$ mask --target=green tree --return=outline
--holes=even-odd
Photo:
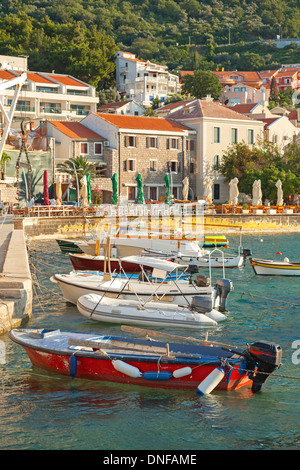
[[[276,80],[277,79],[273,76],[271,80],[270,89],[270,101],[277,103],[279,98],[279,93],[277,84]]]
[[[1,156],[0,163],[1,180],[5,180],[6,165],[11,161],[11,156],[10,156],[5,152],[3,152]]]
[[[57,163],[57,171],[64,173],[66,173],[70,175],[72,179],[71,183],[73,187],[77,189],[77,179],[79,188],[81,190],[81,178],[89,173],[91,174],[91,177],[95,176],[96,170],[96,163],[88,161],[87,157],[79,156],[80,157],[71,158],[62,163]]]
[[[218,78],[214,73],[207,71],[197,70],[193,75],[189,74],[184,77],[182,92],[184,94],[188,94],[197,98],[203,98],[208,95],[210,95],[216,100],[220,98],[222,90],[222,87]]]

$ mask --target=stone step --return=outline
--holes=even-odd
[[[0,299],[21,299],[24,295],[24,290],[11,288],[1,288],[0,286]]]

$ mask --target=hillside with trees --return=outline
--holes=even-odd
[[[278,35],[295,38],[300,36],[300,0],[205,0],[130,0],[7,0],[0,5],[0,36],[1,40],[0,55],[29,55],[28,63],[31,70],[49,71],[54,70],[58,73],[69,73],[90,83],[99,89],[111,87],[114,83],[114,68],[113,57],[116,50],[128,50],[136,54],[138,58],[152,60],[158,63],[166,64],[171,70],[208,70],[223,66],[225,70],[234,69],[258,70],[280,66],[284,62],[299,62],[299,49],[295,43],[283,50],[276,48],[272,42]],[[262,39],[271,41],[267,44],[258,42]]]

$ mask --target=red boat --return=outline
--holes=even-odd
[[[280,366],[281,356],[280,346],[267,342],[254,342],[247,350],[234,348],[225,344],[188,338],[189,342],[193,340],[199,344],[169,343],[147,339],[142,339],[88,333],[62,332],[58,330],[14,329],[9,332],[10,338],[24,348],[34,366],[41,369],[72,378],[88,379],[157,387],[196,390],[201,394],[207,394],[214,390],[235,390],[244,386],[252,387],[252,392],[257,392],[270,374]],[[151,330],[154,336],[160,333]],[[174,337],[174,335],[160,335]],[[134,330],[146,331],[135,328]]]
[[[75,271],[96,271],[103,272],[105,267],[105,256],[96,256],[85,254],[79,254],[69,253],[69,257]],[[123,270],[127,273],[133,273],[140,272],[141,268],[138,264],[128,263],[125,261],[121,263]],[[118,272],[121,271],[119,260],[119,258],[111,258],[106,260],[106,272],[108,272],[108,262],[110,262],[110,267],[112,272],[114,271]],[[146,265],[144,269],[147,269]]]

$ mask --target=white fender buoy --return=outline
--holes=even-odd
[[[183,376],[191,375],[192,371],[193,370],[189,367],[185,367],[183,368],[178,369],[174,371],[173,372],[173,377],[178,378],[185,377]]]
[[[222,367],[217,367],[198,385],[197,390],[201,395],[205,395],[210,393],[213,389],[214,390],[224,377],[225,373],[225,369]]]
[[[138,368],[137,368],[126,363],[120,360],[113,360],[112,363],[115,369],[122,373],[131,377],[136,378],[141,377],[141,373]]]

